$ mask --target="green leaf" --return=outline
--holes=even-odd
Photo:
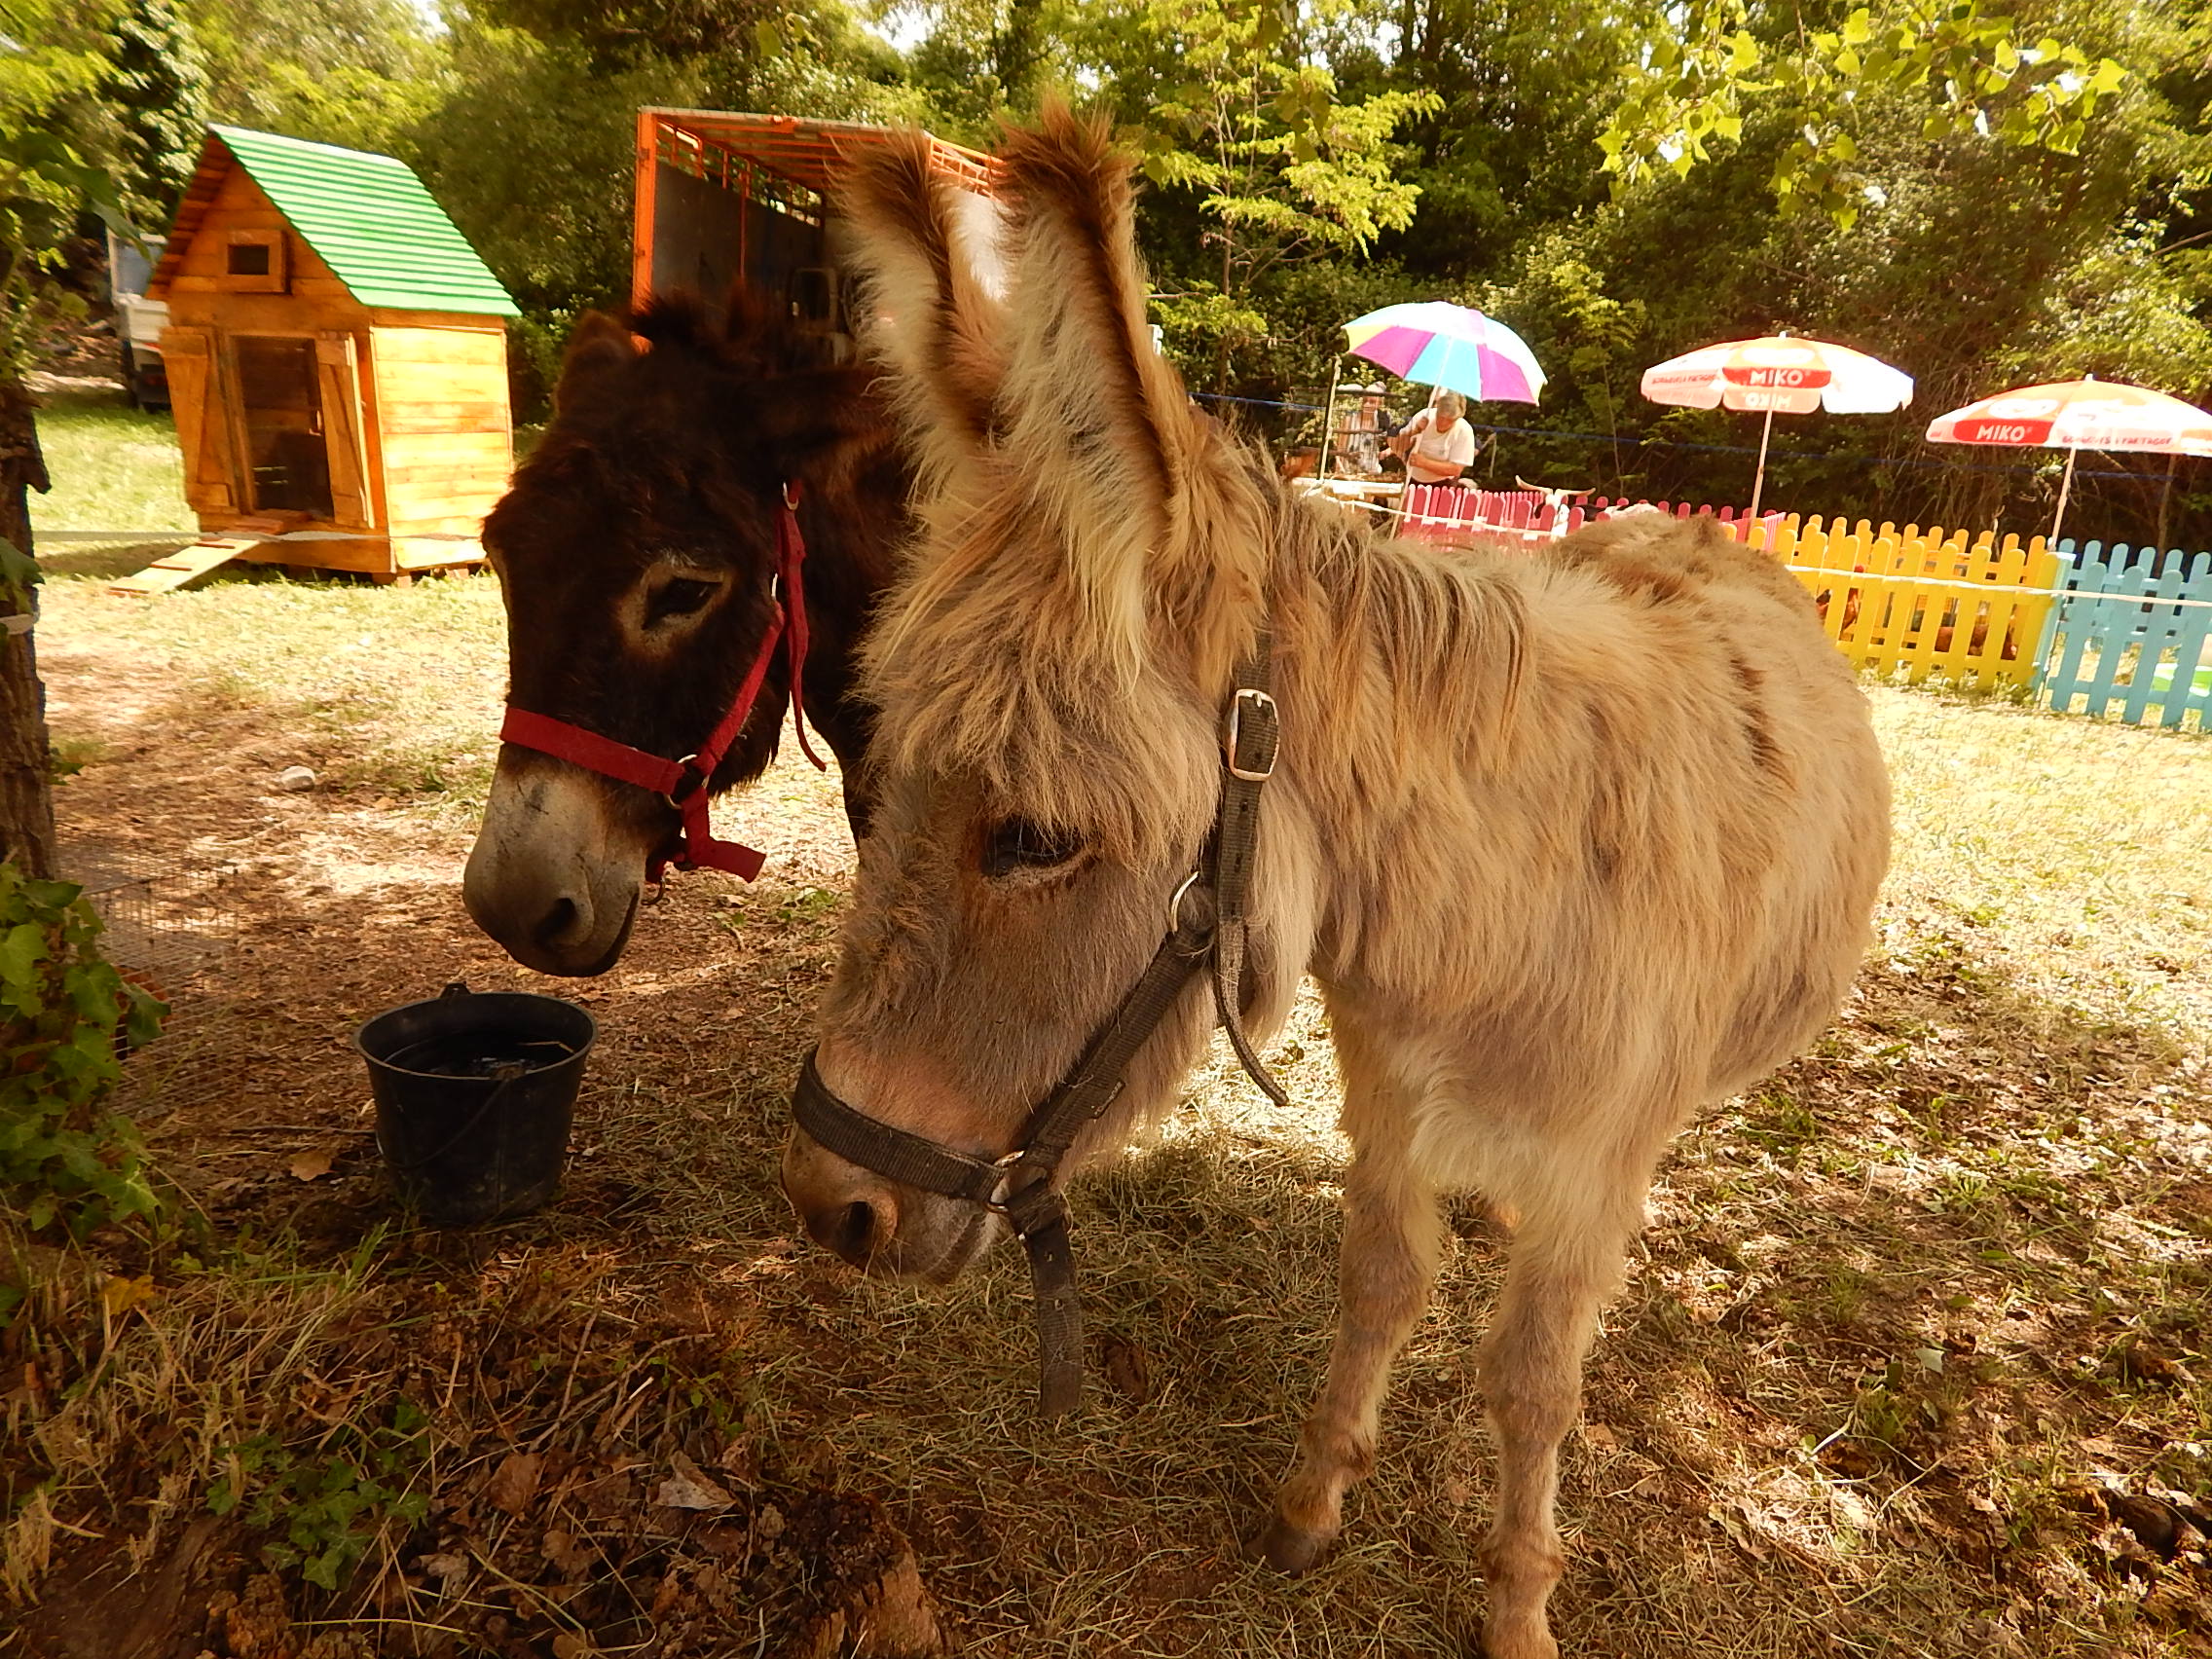
[[[0,590],[12,591],[18,609],[28,608],[28,590],[43,581],[43,571],[35,560],[6,537],[0,535]]]
[[[0,977],[10,988],[27,992],[37,984],[37,966],[47,955],[46,930],[36,923],[27,921],[15,924],[0,940]]]

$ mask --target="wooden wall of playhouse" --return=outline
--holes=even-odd
[[[167,289],[171,323],[163,340],[185,471],[185,492],[205,535],[283,530],[372,531],[373,539],[267,542],[240,557],[387,575],[481,559],[474,535],[508,483],[512,460],[504,326],[498,315],[374,309],[359,302],[240,166],[227,171]],[[328,510],[268,464],[270,405],[285,401],[281,387],[249,409],[250,395],[283,380],[295,363],[313,386],[293,448],[319,434],[328,471]]]

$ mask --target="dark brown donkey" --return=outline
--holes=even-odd
[[[510,707],[672,763],[701,754],[741,694],[791,597],[779,579],[780,522],[791,499],[805,550],[803,709],[843,766],[848,814],[861,826],[856,781],[870,723],[850,690],[854,652],[904,530],[909,472],[870,387],[875,370],[829,365],[821,343],[793,329],[763,303],[738,295],[720,330],[690,298],[660,299],[627,320],[588,315],[571,342],[550,428],[485,525],[485,545],[501,583],[509,623]],[[606,971],[622,953],[650,866],[677,847],[684,822],[668,795],[511,741],[504,744],[463,886],[470,915],[519,961],[541,972],[581,977]],[[706,784],[716,793],[756,777],[773,759],[789,704],[788,649],[769,651],[756,699]]]

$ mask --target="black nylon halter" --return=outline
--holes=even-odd
[[[822,1081],[810,1051],[793,1092],[795,1123],[826,1151],[894,1181],[1002,1212],[1023,1243],[1032,1273],[1040,1339],[1040,1405],[1048,1416],[1063,1415],[1081,1403],[1084,1347],[1081,1309],[1065,1202],[1051,1185],[1059,1163],[1083,1127],[1102,1114],[1122,1090],[1125,1069],[1195,976],[1210,963],[1216,1013],[1241,1064],[1271,1098],[1287,1108],[1287,1099],[1242,1033],[1239,999],[1247,940],[1249,886],[1256,854],[1261,788],[1273,771],[1280,732],[1276,706],[1270,692],[1270,644],[1264,634],[1252,657],[1238,667],[1222,732],[1223,771],[1215,830],[1204,855],[1170,902],[1169,930],[1143,974],[1092,1036],[1072,1067],[1033,1110],[1014,1150],[994,1161],[964,1153],[868,1117],[832,1093]]]

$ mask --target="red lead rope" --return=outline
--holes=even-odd
[[[648,864],[647,880],[658,883],[668,867],[722,869],[750,882],[758,875],[765,855],[742,844],[714,838],[709,822],[709,781],[752,713],[779,642],[786,642],[793,721],[803,755],[820,769],[828,769],[808,741],[802,710],[802,675],[808,637],[802,579],[804,545],[795,514],[800,487],[787,483],[777,526],[776,578],[784,597],[775,602],[771,622],[727,713],[695,754],[674,761],[550,717],[508,706],[499,735],[503,740],[660,794],[680,811],[682,823],[674,858],[656,854]]]

